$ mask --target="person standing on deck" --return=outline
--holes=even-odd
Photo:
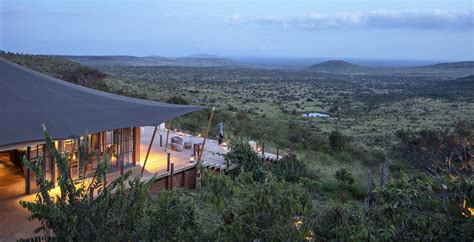
[[[220,121],[217,127],[217,131],[218,141],[219,147],[222,144],[224,136],[224,120],[223,120],[221,121]]]

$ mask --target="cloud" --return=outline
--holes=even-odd
[[[452,30],[469,31],[474,29],[474,11],[445,11],[441,10],[421,11],[391,11],[379,10],[381,11],[359,12],[346,12],[331,14],[314,13],[298,16],[269,16],[247,17],[236,14],[227,20],[229,24],[246,25],[254,25],[266,27],[270,26],[293,30],[306,30],[308,31],[336,29],[403,29],[426,30]]]

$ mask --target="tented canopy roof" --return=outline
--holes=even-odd
[[[207,108],[199,106],[176,105],[137,99],[104,92],[80,86],[39,73],[11,62],[0,57],[0,148],[10,145],[44,140],[41,124],[45,124],[50,135],[54,139],[61,139],[76,138],[86,133],[92,133],[119,128],[157,125],[165,121],[187,113]]]

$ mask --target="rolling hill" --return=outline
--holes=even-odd
[[[327,61],[313,65],[306,69],[313,71],[325,72],[334,73],[345,73],[362,71],[366,71],[370,69],[370,67],[363,66],[354,64],[349,62],[338,60],[329,60],[331,61]]]
[[[225,58],[215,56],[200,54],[201,55],[196,55],[184,57],[173,57],[151,56],[144,57],[128,56],[59,56],[67,59],[78,62],[85,65],[92,66],[164,66],[174,66],[197,67],[244,67],[248,65]]]
[[[470,61],[446,63],[441,63],[432,65],[412,67],[372,67],[354,64],[349,62],[338,60],[332,60],[312,65],[304,70],[315,72],[322,72],[338,74],[359,75],[373,75],[416,76],[427,76],[450,77],[462,77],[472,75],[474,75],[474,61]]]
[[[462,62],[443,63],[436,64],[434,65],[424,66],[427,68],[438,68],[449,69],[468,68],[474,68],[474,61],[464,61]]]

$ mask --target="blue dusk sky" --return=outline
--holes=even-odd
[[[188,0],[125,1],[119,0],[100,1],[50,0],[32,1],[18,0],[0,0],[0,49],[15,52],[38,54],[92,55],[181,56],[204,53],[224,56],[285,57],[331,57],[410,60],[474,60],[474,13],[472,0],[359,0],[286,0],[256,0],[252,1],[224,0]]]

